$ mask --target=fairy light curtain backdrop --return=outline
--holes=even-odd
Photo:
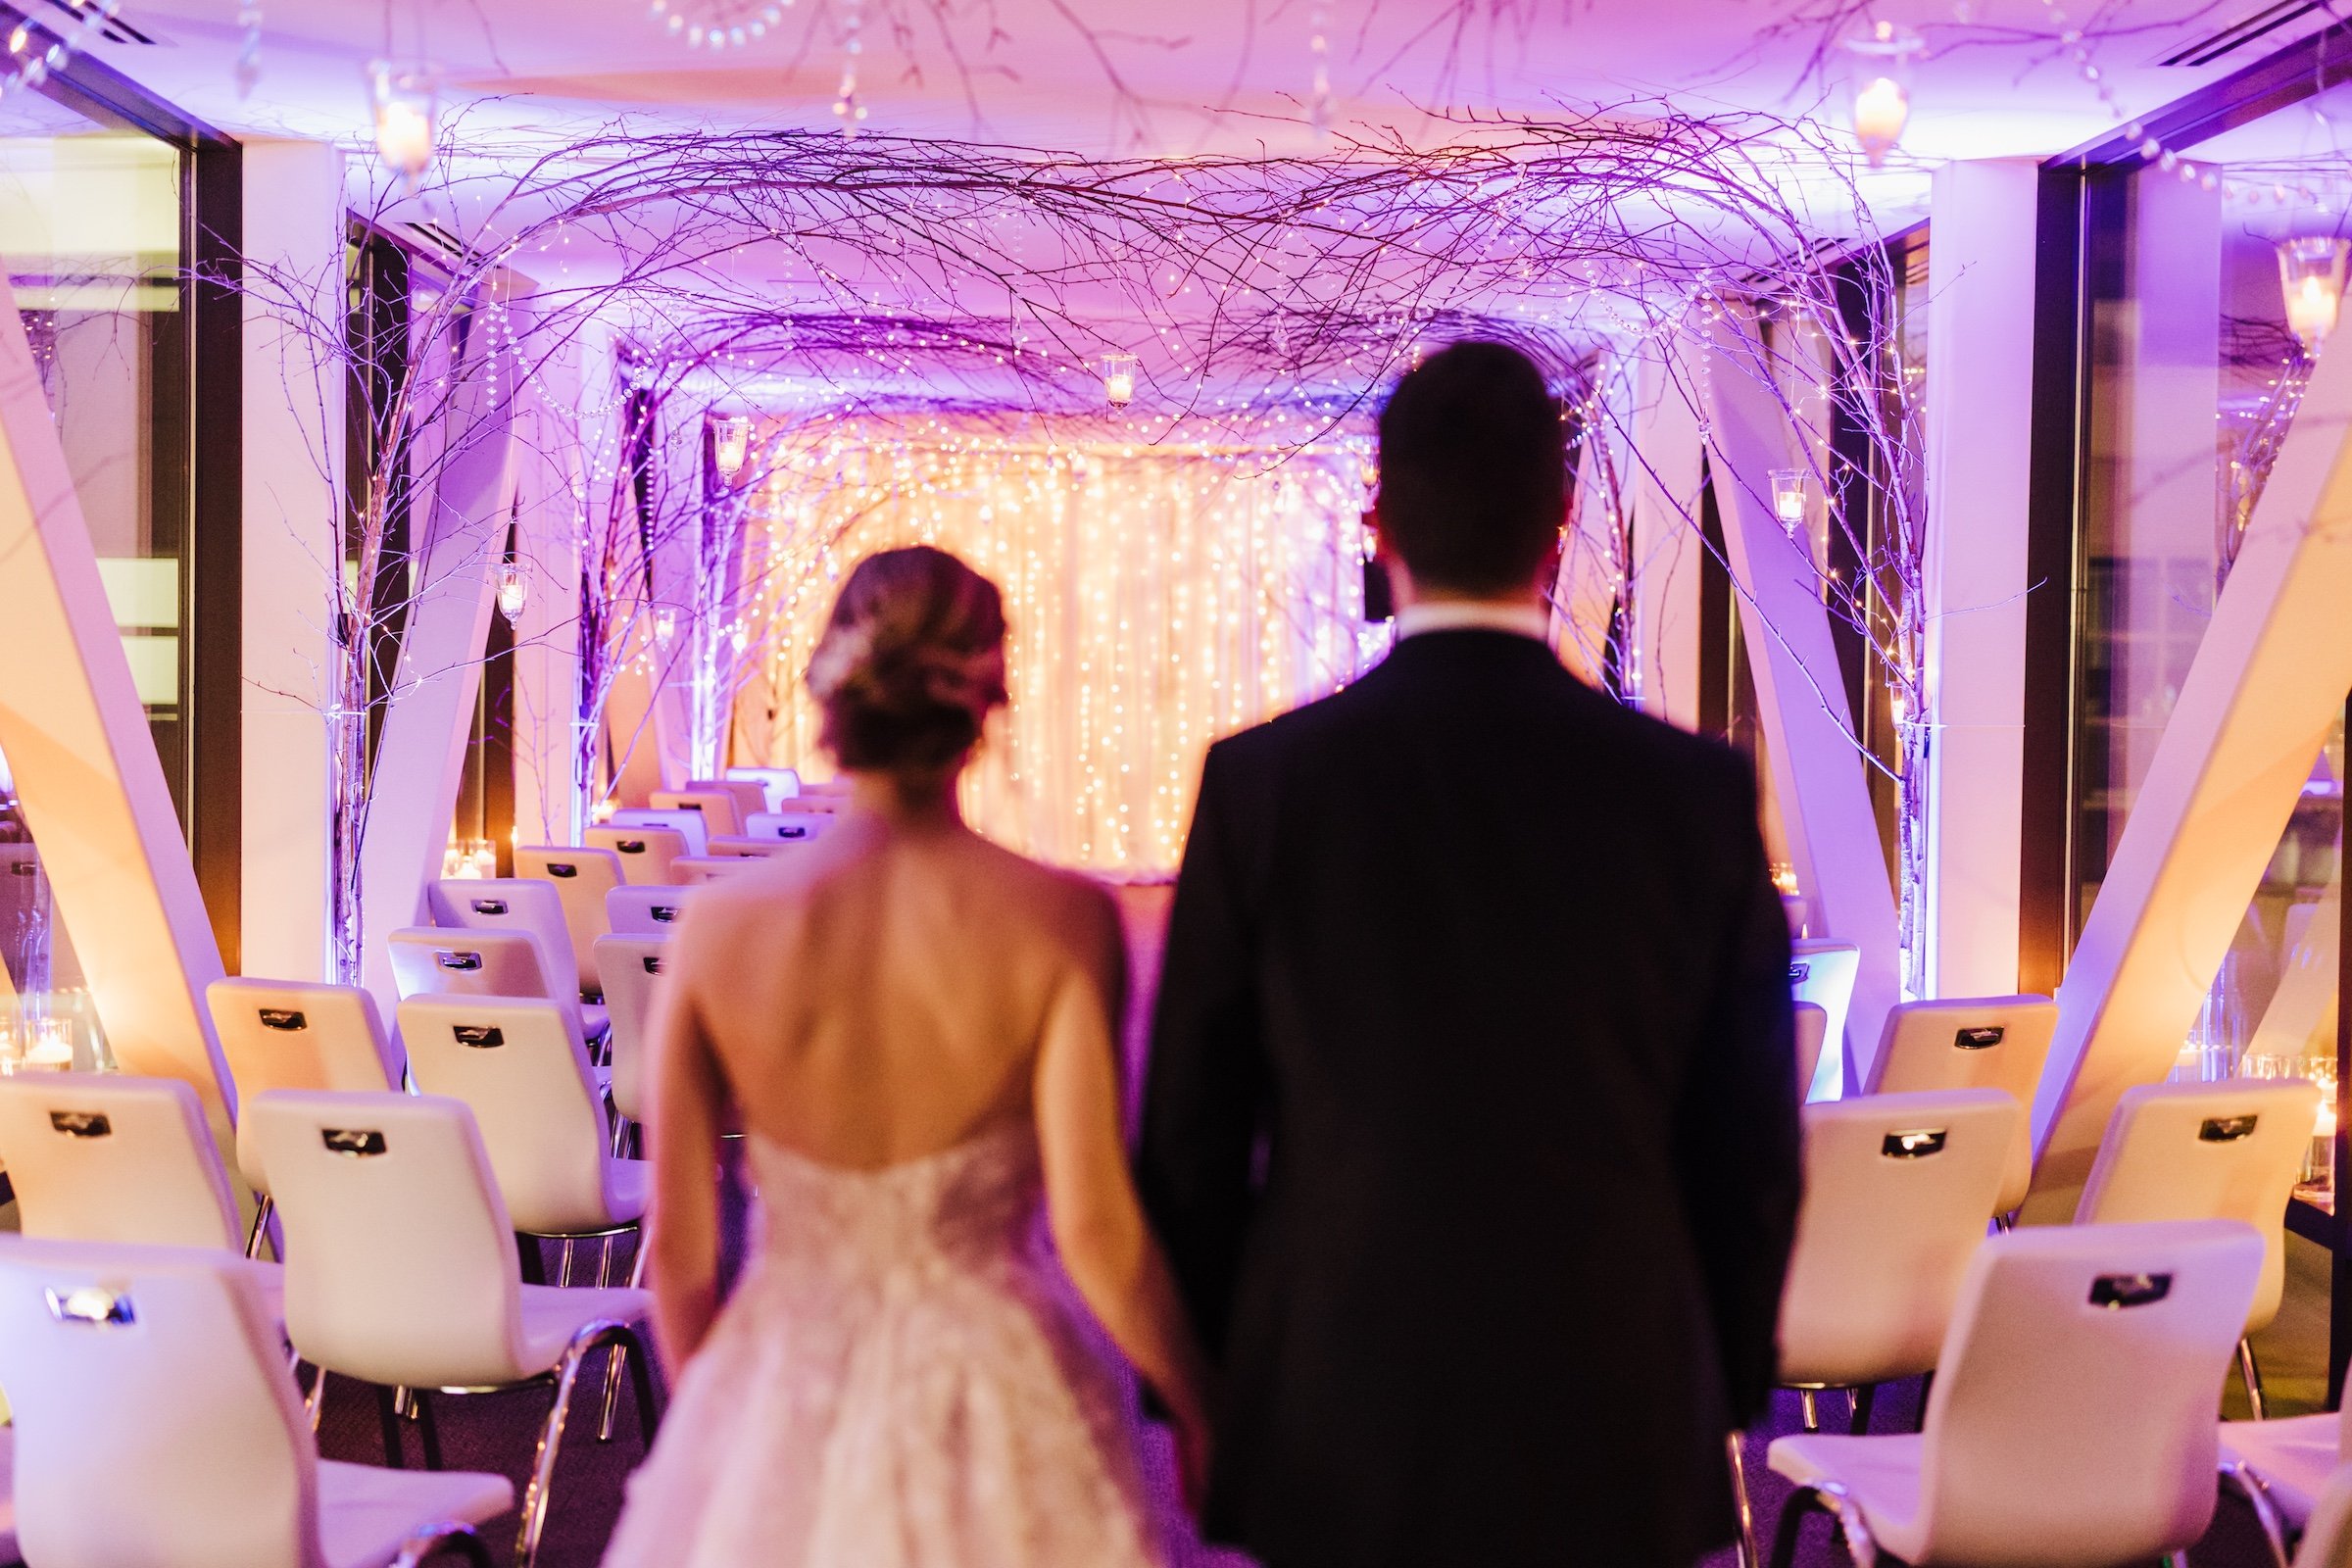
[[[735,760],[793,766],[817,779],[833,770],[818,744],[820,717],[802,678],[845,572],[872,551],[919,543],[950,550],[1000,584],[1006,601],[1009,708],[996,717],[964,788],[964,811],[977,828],[1013,848],[1062,865],[1141,879],[1172,872],[1181,855],[1203,751],[1215,739],[1346,684],[1387,646],[1387,626],[1365,624],[1362,589],[1370,445],[1347,433],[1301,446],[1169,441],[1127,445],[1054,420],[1006,432],[990,418],[871,418],[837,421],[796,455],[778,459],[755,502],[747,568],[766,586],[758,609],[769,657],[737,695]]]

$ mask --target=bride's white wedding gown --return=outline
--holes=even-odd
[[[605,1568],[1157,1568],[1164,1562],[1155,1511],[1142,1477],[1125,1381],[1103,1361],[1037,1242],[1041,1180],[1036,1132],[1024,1119],[929,1156],[868,1172],[826,1166],[753,1135],[746,1140],[760,1196],[764,1239],[700,1353],[686,1367],[653,1452],[636,1476]]]

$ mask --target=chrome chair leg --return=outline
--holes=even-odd
[[[2015,1215],[2010,1213],[1995,1215],[1993,1223],[2000,1234],[2008,1234],[2013,1232],[2015,1228]]]
[[[607,1358],[598,1442],[610,1442],[615,1433],[618,1397],[624,1370],[634,1386],[639,1411],[642,1441],[650,1446],[658,1422],[649,1370],[650,1350],[634,1331],[623,1329],[615,1331]]]
[[[572,1273],[575,1250],[575,1244],[572,1239],[566,1238],[560,1243],[558,1287],[568,1288],[572,1282]]]
[[[273,1200],[265,1193],[258,1198],[255,1217],[245,1248],[244,1255],[248,1258],[259,1258],[262,1244],[268,1234],[269,1223],[273,1213]]]
[[[2220,1477],[2224,1487],[2234,1489],[2246,1499],[2262,1530],[2275,1568],[2290,1568],[2284,1524],[2267,1484],[2257,1472],[2238,1462],[2226,1460],[2220,1466]]]
[[[634,1246],[635,1250],[627,1282],[630,1288],[642,1288],[650,1257],[649,1231],[642,1221],[635,1233]]]
[[[322,1412],[322,1400],[328,1375],[323,1367],[318,1367],[315,1379],[306,1396],[306,1409],[310,1425],[314,1433],[318,1433]]]
[[[1781,1513],[1771,1564],[1771,1568],[1793,1568],[1801,1529],[1805,1519],[1815,1513],[1829,1514],[1830,1510],[1821,1495],[1811,1488],[1800,1488],[1790,1494]]]
[[[1726,1448],[1733,1485],[1739,1530],[1737,1545],[1740,1568],[1762,1568],[1756,1549],[1753,1507],[1746,1481],[1743,1448],[1743,1433],[1735,1429],[1726,1437]]]
[[[435,1413],[425,1391],[419,1389],[411,1391],[411,1409],[418,1427],[422,1447],[424,1468],[428,1471],[439,1471],[445,1468]]]
[[[1799,1391],[1803,1430],[1809,1434],[1819,1432],[1820,1426],[1817,1391],[1807,1388]]]
[[[2267,1418],[2259,1366],[2249,1339],[2241,1338],[2237,1346],[2237,1361],[2238,1369],[2248,1396],[2252,1417],[2258,1421]]]
[[[594,1336],[584,1336],[567,1348],[560,1365],[553,1404],[539,1439],[531,1476],[520,1510],[521,1520],[514,1560],[516,1568],[533,1568],[547,1512],[550,1489],[574,1388],[586,1350],[594,1342]]]
[[[1848,1392],[1851,1403],[1849,1429],[1852,1436],[1867,1435],[1874,1408],[1878,1385],[1862,1385]]]

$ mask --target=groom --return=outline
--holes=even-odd
[[[1441,351],[1399,381],[1379,419],[1380,486],[1370,518],[1399,605],[1395,653],[1353,687],[1211,748],[1171,916],[1145,1107],[1139,1180],[1223,1386],[1205,1530],[1279,1568],[1555,1568],[1562,1564],[1684,1567],[1733,1537],[1723,1438],[1761,1411],[1774,1372],[1774,1324],[1799,1192],[1788,935],[1761,846],[1752,772],[1739,755],[1629,711],[1576,681],[1550,653],[1539,583],[1565,516],[1561,414],[1535,366],[1508,346],[1469,341]]]

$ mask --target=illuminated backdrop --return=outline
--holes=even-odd
[[[976,827],[1013,848],[1056,863],[1136,877],[1172,871],[1181,853],[1202,754],[1211,740],[1343,685],[1386,646],[1386,629],[1363,627],[1361,564],[1369,448],[1353,437],[1281,449],[1200,444],[1123,445],[923,418],[918,425],[867,420],[845,423],[778,465],[758,505],[763,539],[749,567],[768,588],[767,662],[738,698],[737,759],[797,766],[814,778],[832,771],[815,743],[820,720],[801,679],[842,576],[862,557],[881,549],[923,542],[954,552],[1001,585],[1009,618],[1008,712],[999,715],[965,787],[965,811]]]

